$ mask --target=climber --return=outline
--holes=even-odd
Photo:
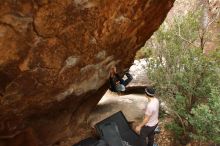
[[[122,79],[119,75],[116,70],[116,68],[117,67],[113,66],[110,71],[110,76],[109,80],[110,84],[110,90],[113,92],[124,92],[126,88],[126,86],[130,83],[133,78],[130,73],[126,72],[125,74],[127,78],[126,80]]]

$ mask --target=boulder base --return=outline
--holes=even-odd
[[[162,23],[173,4],[174,0],[118,0],[114,1],[110,0],[0,0],[0,120],[0,145],[19,146],[49,145],[53,144],[66,137],[77,135],[81,125],[84,124],[86,118],[90,112],[96,105],[108,87],[108,82],[109,70],[112,65],[117,65],[119,73],[130,66],[133,61],[136,52]]]

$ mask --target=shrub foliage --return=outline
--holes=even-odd
[[[153,82],[156,87],[160,97],[166,102],[170,114],[175,117],[175,122],[167,126],[176,133],[177,138],[181,139],[181,136],[188,136],[188,138],[195,139],[201,141],[211,141],[216,143],[220,143],[220,94],[219,90],[220,84],[220,51],[216,48],[205,54],[201,39],[209,40],[210,34],[207,33],[201,38],[201,31],[205,31],[200,26],[200,11],[197,12],[189,12],[186,17],[180,17],[176,18],[173,24],[168,26],[165,22],[141,51],[146,52],[151,52],[148,62],[149,62],[147,70],[149,79]]]

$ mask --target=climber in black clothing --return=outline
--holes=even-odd
[[[125,74],[127,78],[128,79],[124,80],[118,75],[120,74],[117,74],[116,67],[114,66],[111,68],[109,81],[110,83],[110,90],[113,92],[121,92],[125,91],[126,86],[130,83],[133,78],[134,77],[130,76],[132,75],[127,72]]]

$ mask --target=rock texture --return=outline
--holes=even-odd
[[[220,1],[216,0],[208,0],[204,14],[205,19],[206,17],[207,24],[204,26],[208,27],[205,29],[207,32],[205,38],[207,41],[208,42],[204,42],[204,48],[205,48],[204,52],[207,53],[210,51],[215,50],[213,49],[219,48],[220,42],[220,38],[219,34],[220,30]]]
[[[0,145],[23,146],[28,145],[33,146],[54,144],[63,138],[81,134],[77,132],[91,110],[98,102],[108,87],[107,79],[108,79],[110,66],[116,64],[121,71],[129,67],[132,62],[136,52],[155,31],[163,21],[173,4],[174,0],[65,0],[0,0],[0,120]]]
[[[138,86],[140,87],[145,86],[143,87],[149,86],[151,85],[149,80],[147,76],[147,66],[148,62],[147,58],[143,58],[145,59],[134,60],[134,62],[132,66],[130,67],[129,72],[132,75],[133,79],[129,84],[128,87],[138,87]]]

